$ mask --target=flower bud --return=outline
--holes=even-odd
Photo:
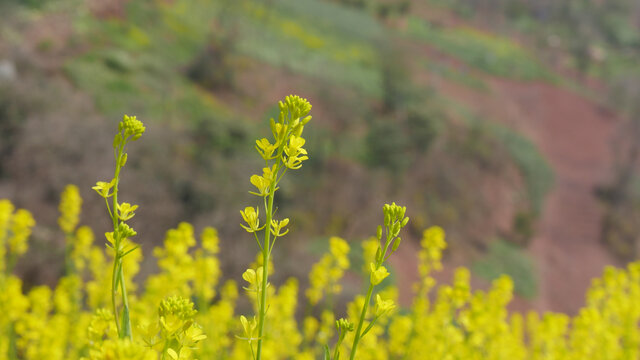
[[[354,324],[343,318],[340,318],[340,319],[336,321],[336,329],[339,331],[345,332],[349,332],[354,331]]]
[[[394,242],[392,249],[392,252],[395,252],[397,250],[399,246],[401,241],[401,237],[397,237]]]

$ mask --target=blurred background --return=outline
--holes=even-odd
[[[448,282],[455,266],[470,266],[474,286],[485,289],[498,274],[507,273],[514,279],[517,296],[511,308],[561,311],[574,314],[583,303],[586,289],[606,264],[621,265],[640,255],[640,185],[637,169],[640,144],[640,2],[635,0],[263,0],[0,0],[0,195],[33,212],[37,222],[29,252],[17,265],[26,287],[54,283],[63,271],[64,236],[57,226],[59,196],[66,184],[78,184],[84,199],[82,221],[100,235],[110,226],[102,200],[91,189],[97,180],[109,180],[113,174],[112,137],[123,114],[137,115],[148,127],[143,139],[131,145],[129,161],[122,176],[121,198],[141,206],[133,223],[145,255],[142,276],[154,271],[153,247],[160,244],[166,231],[182,221],[192,222],[198,233],[207,225],[220,230],[224,276],[238,278],[257,253],[254,240],[240,228],[240,209],[258,202],[250,194],[249,176],[260,171],[262,161],[254,149],[255,139],[269,135],[268,118],[277,114],[276,102],[291,93],[306,97],[313,105],[313,119],[305,131],[310,158],[301,169],[287,175],[277,197],[278,214],[291,218],[291,232],[275,247],[276,283],[289,276],[298,276],[304,288],[310,266],[326,249],[328,236],[337,235],[350,241],[355,263],[361,251],[360,241],[372,235],[382,219],[382,204],[393,201],[406,206],[411,219],[399,251],[392,258],[393,274],[405,303],[417,278],[415,257],[424,228],[438,224],[446,230],[449,246],[440,280]],[[347,298],[360,289],[345,289]]]

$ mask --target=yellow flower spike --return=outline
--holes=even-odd
[[[261,176],[257,175],[251,175],[250,180],[251,184],[255,186],[258,190],[258,192],[252,192],[250,191],[251,194],[259,196],[267,196],[269,191],[270,183],[268,180]]]
[[[176,351],[170,348],[169,347],[166,351],[169,356],[174,360],[178,360],[179,358],[178,352],[177,354]]]
[[[285,152],[287,156],[294,157],[301,153],[306,155],[306,149],[305,151],[302,147],[306,142],[304,138],[293,135],[289,138],[289,143],[284,149]]]
[[[282,229],[287,226],[289,222],[289,218],[286,218],[281,221],[272,220],[271,223],[271,233],[276,237],[281,237],[285,235],[290,231],[287,229],[283,232],[281,232]]]
[[[312,106],[307,99],[301,97],[296,95],[289,95],[285,97],[285,101],[279,103],[281,111],[288,110],[291,115],[291,119],[297,119],[301,117],[306,116],[310,111]]]
[[[134,217],[135,213],[134,212],[138,207],[138,205],[132,205],[128,203],[124,202],[125,203],[118,204],[117,207],[118,216],[120,220],[125,221],[129,220]]]
[[[87,330],[88,336],[91,341],[98,342],[102,340],[106,336],[108,336],[114,325],[113,320],[113,315],[108,309],[102,308],[97,308],[92,316]]]
[[[370,271],[369,266],[366,264],[376,261],[376,254],[380,246],[379,239],[378,241],[375,237],[371,237],[361,242],[363,260],[362,271],[365,273]]]
[[[19,209],[14,215],[12,219],[11,230],[12,236],[8,239],[9,251],[15,255],[22,255],[28,250],[28,239],[31,234],[32,229],[35,225],[35,221],[30,212],[24,209]]]
[[[375,316],[379,317],[395,309],[396,305],[395,305],[393,300],[382,300],[382,299],[379,294],[376,295]]]
[[[246,281],[251,285],[254,286],[256,282],[256,271],[252,269],[248,269],[243,273],[242,278]]]
[[[115,179],[114,179],[109,182],[106,182],[98,181],[95,186],[91,188],[96,191],[98,194],[104,198],[108,198],[112,196],[112,193],[110,193],[111,188],[113,187],[115,183]]]
[[[276,181],[276,164],[271,168],[267,167],[263,168],[263,176],[255,175],[251,175],[250,180],[251,184],[257,188],[258,192],[248,192],[251,194],[258,196],[268,196],[272,182]],[[276,186],[275,190],[279,189]]]
[[[245,273],[246,278],[250,280],[249,290],[258,292],[257,304],[259,308],[257,312],[257,346],[254,358],[258,360],[262,359],[264,349],[264,357],[269,358],[275,357],[274,348],[270,345],[265,344],[262,339],[267,329],[264,325],[267,321],[267,309],[273,304],[268,304],[268,299],[276,294],[275,288],[269,295],[267,290],[268,282],[268,268],[272,262],[270,258],[273,247],[277,237],[287,234],[288,218],[281,221],[274,220],[274,201],[278,183],[284,175],[287,169],[299,168],[307,153],[302,147],[305,141],[300,137],[303,125],[311,119],[306,118],[301,121],[300,117],[306,114],[310,108],[308,101],[291,96],[279,103],[280,111],[277,121],[270,119],[270,125],[274,140],[273,144],[268,140],[263,138],[256,142],[256,148],[266,162],[262,175],[254,175],[249,179],[258,191],[250,193],[264,198],[265,214],[265,226],[264,238],[262,242],[255,234],[258,225],[253,223],[253,217],[257,211],[251,210],[242,214],[247,224],[244,228],[249,232],[253,232],[261,252],[258,264],[262,263],[265,267],[262,276],[258,275],[259,271]],[[296,345],[293,336],[286,336],[287,342],[281,346],[286,349],[293,349]],[[278,305],[276,300],[271,314],[277,314],[285,308],[280,304],[280,308],[274,307]],[[254,276],[260,278],[260,285],[252,284]],[[281,354],[288,358],[294,354]],[[279,315],[270,315],[276,317]]]
[[[80,196],[78,187],[74,185],[67,185],[64,190],[61,196],[61,200],[59,206],[59,210],[61,214],[58,220],[58,224],[65,234],[69,234],[73,233],[79,221],[79,216],[81,211],[82,199]]]
[[[264,167],[263,169],[263,173],[262,177],[267,180],[267,181],[272,182],[276,181],[277,171],[277,165],[275,164],[271,167]]]
[[[315,317],[311,316],[306,316],[303,321],[302,332],[304,336],[303,336],[305,341],[310,342],[315,338],[317,332],[319,327],[319,323],[317,319]]]
[[[90,350],[89,359],[94,360],[147,360],[158,359],[158,354],[153,350],[147,348],[140,344],[129,339],[107,339],[99,347]]]
[[[85,268],[86,261],[89,259],[90,255],[91,248],[94,238],[93,232],[90,227],[86,226],[82,226],[76,230],[75,240],[74,243],[74,247],[71,253],[71,257],[77,270],[82,270]]]
[[[442,267],[441,260],[443,251],[447,246],[445,239],[445,232],[440,226],[433,226],[423,231],[423,237],[420,244],[422,248],[418,254],[420,261],[419,270],[421,278],[426,278],[432,270],[440,270]]]
[[[446,248],[445,236],[445,232],[441,227],[437,226],[433,226],[426,229],[423,233],[423,238],[421,244],[423,248],[433,248],[443,250]]]
[[[137,233],[135,230],[125,223],[120,223],[118,227],[118,233],[120,240],[132,237],[137,235]]]
[[[137,328],[139,336],[141,337],[146,346],[151,348],[155,346],[159,343],[160,339],[159,334],[161,330],[160,325],[158,321],[149,321],[145,319],[141,321]]]
[[[329,240],[329,252],[322,256],[320,260],[312,266],[309,276],[310,287],[306,289],[305,294],[311,305],[317,305],[323,297],[325,293],[328,295],[337,295],[343,290],[339,283],[345,272],[350,266],[348,255],[350,249],[348,243],[344,240],[338,237],[331,237]]]
[[[329,239],[330,250],[331,254],[335,257],[339,257],[344,256],[349,254],[350,249],[349,245],[344,239],[337,237],[334,236]]]
[[[184,322],[176,316],[172,314],[160,316],[159,320],[162,330],[166,337],[171,338],[184,326]]]
[[[0,238],[4,238],[8,229],[11,218],[14,208],[13,204],[9,200],[3,199],[0,202]]]
[[[219,253],[219,240],[218,233],[216,229],[211,227],[206,227],[201,234],[201,240],[202,248],[211,254],[215,254]]]
[[[119,183],[121,171],[127,161],[128,156],[125,150],[127,144],[140,138],[145,131],[145,125],[134,116],[124,115],[118,126],[118,130],[113,139],[112,145],[114,150],[115,164],[114,176],[110,182],[98,182],[93,188],[98,194],[104,198],[113,226],[113,234],[106,237],[110,244],[106,244],[114,250],[114,257],[111,284],[111,301],[119,337],[133,340],[129,303],[127,293],[127,287],[133,286],[132,281],[124,274],[128,273],[125,269],[133,264],[124,265],[124,258],[135,250],[135,246],[127,247],[128,239],[138,234],[124,222],[131,219],[137,206],[126,203],[118,203]],[[129,263],[136,258],[129,256],[125,263]],[[119,292],[121,298],[120,307],[116,299]],[[106,200],[111,197],[112,205]]]
[[[158,312],[162,330],[166,338],[172,338],[177,335],[180,331],[183,331],[193,324],[193,320],[197,312],[194,308],[194,304],[188,299],[178,296],[172,296],[162,300],[159,307]]]
[[[14,208],[13,204],[9,200],[3,199],[0,202],[0,273],[5,273],[7,264],[5,262],[6,250],[6,244],[5,244],[7,233],[9,232],[10,224]]]
[[[249,321],[246,317],[241,315],[240,320],[243,327],[244,333],[244,337],[240,339],[247,340],[250,344],[253,340],[257,340],[254,338],[254,334],[257,326],[257,322],[255,316]]]
[[[305,125],[310,121],[312,117],[311,116],[307,116],[301,120],[299,118],[294,121],[292,125],[292,134],[296,136],[301,136],[304,129],[304,125]]]
[[[142,122],[138,120],[136,116],[132,116],[124,115],[122,120],[119,124],[119,131],[124,131],[124,139],[132,135],[132,141],[139,139],[146,129]]]
[[[463,267],[455,269],[454,279],[454,283],[453,290],[451,296],[451,301],[456,308],[460,308],[464,305],[471,294],[471,290],[469,282],[470,280],[470,273],[468,269]]]
[[[247,232],[252,233],[260,230],[265,226],[261,227],[259,225],[259,209],[257,206],[256,208],[250,207],[246,207],[243,211],[239,211],[242,217],[248,226],[241,225]]]
[[[371,273],[370,278],[371,284],[376,285],[380,284],[388,275],[389,277],[389,273],[387,270],[384,266],[380,266],[380,267],[376,269],[374,263],[370,263],[370,267]]]
[[[287,139],[284,138],[287,132],[288,128],[288,126],[284,124],[277,123],[272,126],[272,131],[276,145],[279,145]]]
[[[354,323],[350,322],[347,319],[341,318],[337,320],[336,321],[336,329],[340,331],[346,332],[350,332],[354,331]]]
[[[290,169],[292,170],[296,170],[302,167],[302,161],[306,160],[309,158],[306,156],[299,156],[297,157],[288,157],[285,165]]]
[[[263,275],[263,267],[258,267],[257,270],[248,269],[243,273],[242,278],[249,283],[249,287],[244,287],[245,290],[252,292],[257,292],[261,291],[261,283]],[[266,285],[269,286],[269,284]]]
[[[260,139],[262,140],[256,140],[256,149],[263,158],[265,160],[270,160],[274,158],[274,153],[277,148],[278,148],[277,144],[271,144],[268,139],[264,138]]]
[[[208,337],[207,336],[200,327],[196,326],[192,326],[186,331],[185,336],[186,334],[185,342],[186,342],[188,346],[192,346],[201,341],[206,339]]]
[[[302,161],[307,160],[308,158],[306,150],[301,147],[306,143],[304,138],[293,135],[289,139],[289,144],[285,148],[286,159],[285,164],[289,169],[299,169],[302,165]]]

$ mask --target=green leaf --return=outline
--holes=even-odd
[[[324,360],[331,360],[330,351],[328,345],[325,345],[324,348],[325,352],[324,353]]]
[[[121,333],[121,337],[124,338],[131,338],[132,334],[130,318],[129,310],[128,306],[123,307],[122,320],[122,326],[123,328]]]

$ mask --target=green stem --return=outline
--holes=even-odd
[[[165,340],[165,343],[162,351],[162,355],[161,359],[164,360],[166,359],[166,354],[169,347],[169,340]]]
[[[120,338],[128,337],[132,339],[129,307],[123,271],[121,247],[121,238],[119,232],[119,222],[117,209],[118,203],[118,197],[119,177],[126,139],[123,139],[123,144],[119,145],[115,155],[116,165],[114,177],[115,180],[113,190],[113,211],[110,211],[114,228],[113,237],[115,242],[114,247],[115,254],[114,259],[114,267],[112,277],[112,302],[114,309],[114,316],[118,332]],[[121,293],[123,306],[122,317],[122,325],[118,322],[119,315],[117,309],[115,298],[117,290],[117,282],[120,282]]]
[[[15,254],[11,253],[9,253],[9,255],[7,259],[7,264],[5,274],[6,276],[10,276],[12,273],[14,268],[17,261],[17,257]]]
[[[362,310],[359,321],[358,326],[355,333],[354,340],[350,355],[350,360],[353,360],[355,357],[358,344],[361,337],[361,333],[369,303],[371,299],[374,287],[374,285],[370,283],[364,304]]]
[[[270,186],[269,193],[269,197],[266,206],[265,240],[262,246],[263,260],[262,298],[260,302],[259,319],[258,326],[259,330],[258,337],[258,341],[255,360],[261,360],[262,343],[264,331],[264,327],[266,315],[267,286],[268,282],[268,268],[271,249],[270,243],[271,239],[271,222],[273,215],[273,205],[278,179],[278,174],[281,168],[282,162],[282,154],[284,150],[284,141],[282,141],[277,151],[275,171],[274,178]]]
[[[370,283],[359,321],[357,329],[355,333],[354,340],[350,355],[350,360],[354,360],[356,353],[358,344],[362,336],[361,332],[368,307],[373,293],[374,285]],[[391,235],[390,231],[393,227],[394,224],[391,224],[391,226],[387,227],[387,236],[385,244],[383,248],[379,259],[376,259],[376,269],[378,269],[383,263],[386,257],[386,254],[390,245],[395,238]]]
[[[258,328],[259,328],[257,349],[256,352],[256,360],[260,360],[261,358],[262,343],[266,313],[267,288],[268,280],[268,268],[270,253],[270,234],[271,236],[270,226],[272,218],[272,212],[275,193],[275,180],[271,185],[268,204],[267,206],[266,217],[265,240],[262,248],[263,256],[263,274],[261,290],[262,292],[262,297],[260,304]],[[278,169],[276,167],[276,175]]]
[[[252,359],[255,360],[256,358],[255,352],[254,351],[253,346],[250,342],[249,346],[250,345],[252,355]]]
[[[120,260],[120,283],[122,295],[123,305],[123,324],[122,322],[123,330],[123,334],[121,334],[121,338],[127,337],[132,341],[132,334],[131,327],[129,306],[124,275],[122,269],[122,260]]]
[[[122,151],[122,147],[118,145],[116,157],[115,155],[116,167],[114,176],[113,199],[113,211],[111,214],[113,226],[114,252],[114,260],[112,274],[112,301],[114,316],[119,337],[120,338],[124,337],[119,320],[119,314],[116,303],[117,285],[119,274],[119,268],[121,271],[120,262],[120,241],[118,233],[117,200],[119,178],[120,166],[120,162]]]
[[[117,265],[118,261],[117,257],[115,258],[114,259],[114,264],[112,272],[112,289],[111,293],[112,303],[118,336],[121,337],[121,332],[118,314],[116,302],[116,296],[117,288],[116,284],[117,280]]]
[[[74,273],[75,273],[75,267],[71,258],[72,248],[72,239],[73,235],[71,234],[66,234],[65,239],[65,275],[70,275]]]
[[[340,331],[338,340],[335,346],[334,352],[332,360],[338,360],[339,350],[340,347],[345,335],[345,334],[341,332]]]
[[[267,286],[268,282],[268,268],[271,249],[271,221],[273,217],[273,205],[277,184],[283,178],[277,176],[282,167],[282,155],[284,151],[285,141],[290,135],[290,130],[282,139],[277,151],[274,179],[270,186],[268,198],[266,205],[266,213],[265,236],[264,243],[262,244],[263,262],[262,294],[262,298],[259,305],[258,340],[255,360],[261,360],[262,345],[266,315]],[[266,161],[266,167],[268,167],[268,161]],[[286,166],[285,169],[282,175],[286,172]]]
[[[16,340],[16,335],[14,325],[15,324],[11,323],[8,325],[10,338],[9,343],[8,355],[10,360],[17,360],[18,358]]]

